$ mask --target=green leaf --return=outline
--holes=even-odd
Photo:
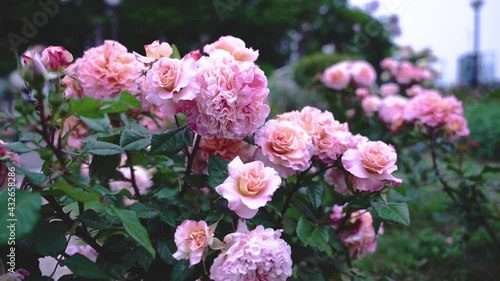
[[[62,191],[63,192],[68,196],[74,199],[75,200],[83,202],[95,201],[99,200],[99,194],[97,193],[91,193],[83,190],[77,187],[72,186],[64,180],[57,180],[52,186],[53,189]]]
[[[209,167],[208,165],[209,175],[208,180],[209,186],[215,189],[216,187],[224,182],[228,176],[228,166],[229,162],[226,160],[211,154],[209,156]]]
[[[380,218],[386,221],[405,225],[406,226],[410,226],[410,222],[409,211],[406,203],[388,203],[387,205],[380,201],[376,201],[371,203]]]
[[[170,57],[170,58],[181,59],[181,57],[178,49],[176,45],[174,44],[171,45],[173,52]]]
[[[302,242],[306,245],[310,245],[315,247],[319,250],[323,251],[327,249],[329,237],[328,229],[324,227],[319,227],[314,224],[306,219],[305,217],[301,217],[298,222],[296,230],[297,235]]]
[[[83,116],[79,116],[79,119],[83,121],[88,127],[96,131],[101,132],[108,130],[110,127],[110,120],[108,116],[106,115],[105,114],[103,118],[90,118]]]
[[[21,175],[24,175],[26,180],[31,184],[34,185],[41,185],[46,181],[46,177],[45,175],[41,173],[31,172],[20,168],[16,168],[16,172]]]
[[[14,143],[4,144],[0,144],[0,147],[4,147],[9,149],[19,154],[21,154],[33,151],[33,148],[31,148],[25,144],[21,142],[12,142]]]
[[[40,254],[47,256],[56,256],[64,252],[66,245],[66,241],[65,237],[64,232],[60,229],[54,224],[49,223],[45,220],[40,220],[37,225],[34,232],[34,241],[35,247]]]
[[[174,281],[178,281],[193,280],[193,278],[191,278],[194,273],[194,268],[190,266],[188,261],[183,259],[179,261],[178,261],[174,267],[168,280]]]
[[[172,253],[172,252],[166,240],[162,239],[158,240],[156,247],[159,257],[160,255],[161,260],[168,264],[173,264],[177,261],[173,258]]]
[[[391,278],[386,276],[384,277],[383,277],[377,280],[378,281],[395,281]]]
[[[156,198],[161,199],[170,198],[174,197],[178,193],[178,189],[164,188],[155,194],[155,196]]]
[[[303,266],[299,266],[298,275],[298,277],[297,275],[299,281],[325,281],[324,277],[323,276],[319,267],[313,269],[309,268],[307,264]]]
[[[110,101],[105,101],[105,104],[99,109],[101,110],[105,113],[119,113],[127,111],[131,109],[141,109],[142,107],[141,103],[140,102],[135,96],[128,92],[124,92],[126,91],[120,93],[118,97],[114,100]]]
[[[100,118],[104,117],[104,112],[101,111],[100,108],[103,104],[103,101],[98,100],[88,97],[84,97],[81,99],[69,99],[69,108],[70,106],[69,113],[72,114],[82,116],[90,118]]]
[[[129,130],[127,130],[121,135],[120,140],[120,145],[123,149],[127,151],[131,151],[140,150],[145,148],[151,144],[151,139],[147,136],[141,134],[137,132]]]
[[[109,229],[113,227],[104,219],[98,213],[91,209],[86,209],[79,217],[80,221],[87,226],[96,229]]]
[[[115,154],[117,155],[105,156],[95,155],[92,157],[92,161],[89,167],[89,176],[92,178],[97,178],[102,180],[105,182],[114,177],[118,166],[120,163],[121,158],[121,154]]]
[[[61,265],[66,266],[76,275],[90,279],[100,279],[109,278],[108,274],[95,263],[79,253],[75,253],[75,254],[61,261]]]
[[[39,218],[42,200],[39,193],[20,190],[12,190],[12,188],[8,188],[0,193],[0,213],[0,226],[2,230],[0,233],[0,245],[7,244],[10,232],[8,226],[15,225],[16,239],[21,239],[27,234],[31,233]]]
[[[153,258],[150,254],[150,253],[146,251],[143,247],[138,247],[136,251],[135,252],[135,256],[137,260],[138,265],[146,272],[147,272],[153,260]]]
[[[182,126],[184,127],[174,129],[161,133],[157,133],[152,135],[151,144],[151,153],[155,154],[170,155],[176,154],[180,151],[186,146],[192,145],[192,131],[186,126]]]
[[[403,196],[406,196],[406,189],[405,187],[400,185],[400,186],[395,187],[392,189],[399,193]]]
[[[311,183],[308,187],[306,192],[309,201],[314,208],[317,209],[322,205],[324,197],[325,192],[324,191],[323,184],[320,182],[311,182]]]
[[[160,211],[158,210],[145,205],[143,203],[137,202],[128,207],[130,208],[129,209],[135,212],[139,218],[145,219],[149,219],[154,218],[160,215]]]
[[[154,258],[155,256],[155,251],[152,245],[146,229],[144,227],[140,222],[135,212],[130,210],[119,209],[114,206],[109,206],[108,210],[112,210],[112,215],[115,215],[119,217],[123,224],[126,232],[141,246],[145,248]]]
[[[90,153],[103,156],[120,154],[124,153],[123,149],[119,146],[115,144],[101,141],[97,141],[93,140],[95,141],[90,141],[86,143],[85,147],[83,148],[82,153]]]

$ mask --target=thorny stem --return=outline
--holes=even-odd
[[[130,180],[135,193],[135,196],[138,197],[140,196],[139,189],[137,185],[135,174],[135,172],[132,161],[132,156],[130,152],[126,152],[127,160],[127,164],[129,167],[131,175],[131,179]]]
[[[456,197],[451,188],[448,184],[443,178],[439,170],[437,163],[437,157],[435,149],[436,145],[435,138],[431,133],[430,136],[430,149],[431,153],[432,165],[434,172],[436,176],[440,182],[442,186],[444,191],[445,191],[452,201],[456,201]]]

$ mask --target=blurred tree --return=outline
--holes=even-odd
[[[177,45],[182,53],[198,48],[225,35],[230,34],[244,39],[250,47],[260,50],[259,63],[274,67],[282,66],[289,57],[293,47],[291,33],[299,34],[299,47],[297,51],[301,54],[317,52],[326,44],[334,43],[337,51],[344,53],[361,53],[372,62],[377,62],[389,52],[391,45],[390,38],[381,23],[359,10],[353,10],[338,0],[311,0],[307,1],[295,0],[220,0],[202,1],[186,0],[182,1],[166,0],[124,0],[117,9],[119,16],[119,39],[128,49],[143,53],[143,46],[158,38]],[[104,2],[97,0],[88,1],[76,0],[0,0],[3,8],[0,15],[1,25],[3,29],[0,33],[0,47],[5,51],[15,44],[21,53],[30,45],[41,43],[49,45],[63,45],[76,56],[80,56],[84,50],[94,44],[95,23],[101,21],[103,25],[104,38],[110,38],[109,20]],[[0,52],[0,74],[10,72],[16,65],[15,56],[10,52]],[[50,16],[39,3],[50,3],[57,4],[57,11]],[[30,24],[37,30],[29,34],[25,32]]]

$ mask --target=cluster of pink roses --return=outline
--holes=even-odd
[[[408,61],[399,61],[393,58],[385,58],[380,64],[383,70],[387,71],[388,74],[393,77],[395,81],[400,84],[407,85],[414,83],[418,83],[432,79],[432,73],[429,69],[425,68],[418,67],[412,63]]]
[[[208,226],[205,221],[197,221],[186,220],[177,227],[175,234],[175,242],[178,250],[172,255],[178,260],[183,259],[189,260],[191,266],[200,262],[202,258],[210,248],[214,250],[222,250],[210,268],[210,278],[215,281],[230,280],[286,280],[292,273],[291,247],[280,238],[282,230],[265,229],[260,225],[250,232],[245,222],[240,220],[236,232],[226,235],[222,242],[214,237],[213,233],[216,225]]]
[[[375,82],[377,77],[375,70],[372,65],[365,61],[344,61],[333,65],[325,69],[322,76],[322,80],[325,85],[329,88],[339,91],[345,89],[351,84],[356,88],[361,87],[368,87],[372,86]]]
[[[383,229],[381,225],[377,233],[376,234],[373,225],[373,218],[368,210],[359,210],[351,213],[348,218],[345,213],[342,206],[334,205],[332,214],[330,215],[331,225],[337,232],[337,235],[342,243],[347,247],[352,258],[360,259],[370,253],[375,252],[377,245],[377,234],[379,235],[383,234]]]
[[[209,56],[202,56],[198,51],[194,51],[181,58],[174,58],[172,47],[167,43],[154,42],[145,46],[146,56],[130,53],[118,42],[107,40],[103,45],[87,50],[82,57],[66,69],[71,75],[64,78],[67,97],[79,97],[88,96],[99,99],[116,96],[122,91],[127,91],[136,95],[143,105],[143,109],[163,118],[170,117],[180,113],[185,113],[190,127],[202,136],[240,140],[252,134],[265,120],[270,111],[269,106],[264,103],[269,91],[265,74],[254,62],[258,56],[258,52],[246,47],[242,40],[231,36],[226,36],[204,47]]]
[[[440,127],[444,127],[450,135],[465,137],[469,135],[469,130],[467,126],[467,122],[463,115],[463,107],[461,102],[454,96],[443,96],[437,90],[431,89],[423,89],[420,85],[415,85],[405,91],[409,98],[399,95],[399,88],[388,94],[386,88],[384,94],[382,87],[380,90],[382,97],[375,95],[369,95],[362,97],[361,105],[364,111],[367,116],[373,116],[376,112],[382,121],[390,126],[391,130],[395,132],[407,123],[412,123],[416,122],[432,128]]]

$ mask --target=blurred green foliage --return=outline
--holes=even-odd
[[[468,121],[468,125],[471,133],[469,137],[469,140],[477,141],[479,146],[477,150],[477,155],[484,159],[496,161],[500,161],[500,100],[491,98],[483,101],[479,100],[471,100],[467,102],[464,102],[464,114]]]
[[[302,58],[297,64],[294,69],[294,79],[297,84],[303,87],[310,87],[314,85],[319,79],[318,75],[324,71],[328,67],[339,62],[352,59],[352,57],[348,55],[340,54],[335,54],[313,53],[315,54],[308,55]]]
[[[176,44],[182,53],[189,52],[228,34],[242,38],[251,47],[260,51],[259,64],[265,64],[267,70],[283,65],[289,57],[291,50],[291,35],[293,31],[301,37],[297,51],[302,55],[318,52],[324,44],[335,44],[337,51],[344,53],[362,54],[365,58],[373,62],[377,62],[389,53],[392,45],[389,36],[381,23],[362,11],[344,6],[343,1],[321,0],[302,1],[298,0],[221,0],[201,1],[187,0],[183,1],[165,0],[123,0],[122,4],[116,8],[119,16],[119,31],[118,40],[131,51],[143,52],[143,45],[159,39]],[[84,50],[95,45],[95,26],[102,25],[103,39],[110,38],[111,30],[110,11],[101,0],[88,1],[76,0],[58,1],[58,11],[52,16],[46,14],[37,1],[19,0],[0,0],[2,7],[0,14],[3,28],[0,33],[0,49],[7,50],[16,45],[19,52],[23,52],[28,46],[40,43],[48,45],[63,45],[78,58]],[[9,73],[16,65],[16,58],[12,52],[0,52],[0,74]],[[34,21],[39,23],[32,34],[26,34],[25,23]],[[56,2],[56,0],[40,0],[44,2]],[[42,21],[44,12],[47,20]]]

